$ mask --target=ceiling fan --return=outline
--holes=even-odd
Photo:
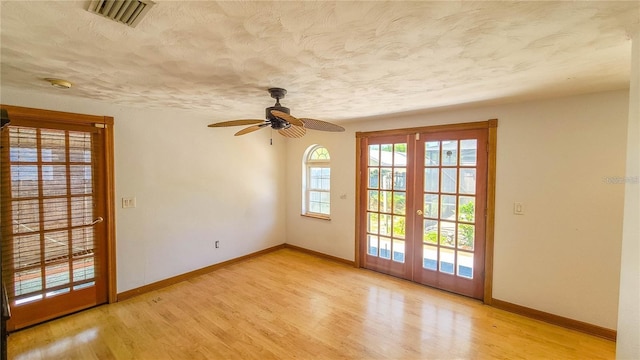
[[[297,118],[291,115],[289,108],[281,106],[279,100],[283,98],[287,92],[284,88],[269,88],[268,90],[272,98],[277,99],[274,106],[266,108],[266,120],[248,119],[233,120],[210,124],[208,127],[225,127],[247,125],[253,125],[236,132],[235,136],[243,135],[266,127],[270,127],[286,137],[293,138],[298,138],[304,136],[307,129],[335,132],[341,132],[346,130],[342,127],[325,121],[307,118]]]

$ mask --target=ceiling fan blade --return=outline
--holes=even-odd
[[[290,123],[291,124],[297,126],[304,126],[303,122],[299,119],[291,115],[281,111],[275,110],[271,110],[271,114]]]
[[[277,130],[282,135],[286,137],[293,138],[299,138],[304,136],[306,132],[306,130],[304,127],[292,125],[289,128]]]
[[[217,123],[209,124],[208,127],[227,127],[231,126],[250,125],[262,123],[264,122],[264,120],[250,119],[242,119],[240,120],[234,120],[221,122]]]
[[[271,125],[268,123],[263,123],[263,124],[251,126],[243,129],[234,134],[234,136],[238,136],[250,133],[254,131],[256,131],[266,126]]]
[[[310,129],[323,131],[338,132],[343,132],[346,130],[342,127],[325,121],[313,119],[304,118],[299,119],[304,123],[304,127]]]

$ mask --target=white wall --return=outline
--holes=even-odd
[[[616,354],[617,359],[640,359],[640,186],[639,182],[640,172],[640,29],[635,34],[633,41],[631,68],[631,78],[627,146],[627,156],[625,186],[624,224],[623,231],[619,303],[618,332]]]
[[[624,186],[603,180],[625,175],[626,135],[629,92],[620,91],[525,103],[405,115],[348,123],[346,133],[309,132],[305,138],[285,141],[276,135],[273,146],[269,145],[269,131],[262,131],[242,137],[232,137],[234,129],[207,129],[206,124],[219,120],[208,115],[175,110],[137,109],[49,94],[33,94],[2,88],[2,103],[63,111],[114,116],[116,149],[116,197],[137,196],[138,208],[117,210],[118,288],[120,292],[286,242],[346,259],[354,260],[355,132],[450,123],[499,119],[498,138],[494,294],[495,298],[612,329],[616,328],[617,316]],[[306,148],[315,142],[327,146],[332,156],[332,221],[300,217],[302,156]],[[513,201],[523,202],[527,208],[524,216],[512,215]],[[221,249],[215,250],[212,243],[221,240]]]
[[[47,93],[28,93],[2,88],[2,104],[115,117],[115,161],[117,274],[118,293],[280,244],[285,243],[284,201],[284,139],[274,137],[274,146],[269,145],[270,132],[266,130],[241,137],[232,136],[237,129],[210,129],[205,125],[222,119],[213,120],[216,114],[200,114],[176,110],[155,110],[130,108]],[[120,200],[124,196],[136,196],[137,208],[121,209]],[[213,248],[215,240],[220,240],[220,249]]]
[[[622,184],[610,184],[605,179],[624,176],[626,149],[626,130],[628,106],[628,91],[618,91],[526,103],[393,116],[346,124],[347,131],[341,134],[317,132],[287,143],[287,242],[296,245],[350,260],[354,260],[355,162],[355,132],[486,120],[498,117],[496,216],[493,294],[494,298],[612,329],[616,329],[624,189]],[[331,154],[332,178],[332,221],[325,221],[300,217],[302,155],[308,146],[316,143],[327,146]],[[514,201],[525,203],[525,215],[513,215]],[[339,197],[346,193],[346,200]]]
[[[287,193],[286,198],[287,218],[287,243],[345,259],[353,260],[355,255],[354,231],[355,215],[354,205],[355,181],[355,146],[354,135],[351,130],[344,133],[331,133],[309,130],[303,138],[287,140]],[[320,144],[326,147],[329,152],[331,160],[331,221],[301,216],[302,200],[302,192],[301,185],[303,170],[303,155],[307,148],[314,144]]]

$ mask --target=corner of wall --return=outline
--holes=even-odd
[[[631,81],[629,99],[629,114],[627,148],[627,159],[625,181],[625,200],[621,258],[618,323],[618,333],[616,349],[616,359],[640,359],[640,306],[640,235],[640,28],[638,28],[633,36],[631,63]]]

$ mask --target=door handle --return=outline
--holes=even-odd
[[[95,225],[104,221],[105,220],[101,217],[96,218],[93,222],[92,222],[88,225]]]
[[[422,215],[423,213],[423,211],[422,210],[418,210],[416,211],[417,215]]]

